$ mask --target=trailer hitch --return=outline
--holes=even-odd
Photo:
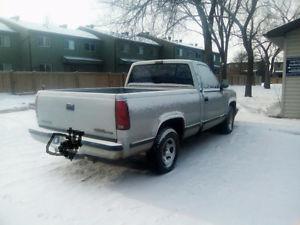
[[[78,150],[82,145],[82,137],[85,133],[82,131],[74,130],[70,127],[67,131],[67,134],[61,133],[52,133],[51,137],[47,144],[46,148],[46,152],[51,155],[58,156],[64,156],[69,159],[72,160],[75,156],[77,154]],[[53,144],[58,144],[60,139],[59,137],[63,137],[64,141],[60,142],[59,146],[53,151],[50,150],[50,147],[54,139],[56,143]]]

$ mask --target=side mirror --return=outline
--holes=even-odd
[[[221,84],[220,88],[221,86],[221,89],[228,88],[229,86],[228,80],[222,80]]]

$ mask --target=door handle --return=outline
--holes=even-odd
[[[204,97],[204,101],[206,102],[210,100],[209,99],[208,97]]]
[[[75,105],[70,103],[67,103],[66,106],[66,110],[73,111],[75,110]]]

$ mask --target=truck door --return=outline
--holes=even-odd
[[[226,106],[226,102],[225,97],[222,92],[220,88],[220,84],[218,80],[211,70],[210,70],[208,66],[203,64],[197,64],[197,74],[199,78],[200,76],[202,87],[202,92],[204,101],[203,120],[204,124],[208,124],[208,126],[213,125],[214,125],[219,122],[220,118],[220,116],[223,116],[226,112],[227,107]]]

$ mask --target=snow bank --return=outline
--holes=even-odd
[[[281,84],[272,84],[270,89],[265,89],[264,87],[260,86],[253,86],[252,89],[252,93],[253,97],[249,98],[250,97],[244,97],[245,87],[243,86],[230,86],[230,88],[236,91],[238,100],[238,106],[242,111],[246,111],[254,113],[263,114],[270,116],[276,117],[279,116],[280,112],[280,106],[282,86]]]
[[[6,93],[0,93],[0,113],[10,112],[15,111],[24,110],[28,109],[30,104],[34,104],[35,99],[35,95],[14,95]]]

